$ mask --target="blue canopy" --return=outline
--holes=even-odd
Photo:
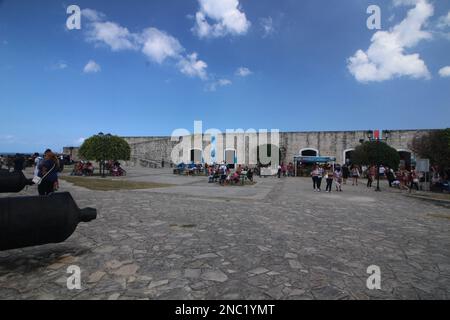
[[[337,158],[333,157],[327,157],[309,156],[295,156],[294,159],[294,161],[296,161],[304,163],[326,163],[335,162]]]

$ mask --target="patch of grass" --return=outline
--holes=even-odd
[[[74,169],[74,165],[64,165],[63,173],[67,173],[70,174]]]
[[[450,221],[450,215],[438,214],[427,214],[427,216],[438,218],[449,219]]]
[[[430,198],[440,200],[446,200],[450,201],[450,194],[440,193],[433,193],[428,195],[426,195]]]
[[[416,193],[408,194],[410,193],[405,193],[405,195],[414,198],[424,200],[432,200],[450,204],[450,197],[448,194],[444,194],[424,193]]]
[[[169,184],[154,183],[148,182],[140,182],[107,178],[97,179],[99,178],[84,177],[62,176],[60,179],[68,182],[80,187],[86,188],[90,190],[103,191],[126,190],[136,190],[143,189],[162,188],[174,186]]]

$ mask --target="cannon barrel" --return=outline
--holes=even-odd
[[[17,193],[23,190],[26,186],[33,185],[32,179],[27,179],[23,173],[24,172],[10,172],[7,170],[0,170],[0,193]]]
[[[88,222],[97,218],[97,210],[92,208],[79,209],[69,192],[64,193],[57,193],[47,196],[16,197],[0,198],[0,251],[54,243],[59,243],[63,242],[71,236],[80,222]]]

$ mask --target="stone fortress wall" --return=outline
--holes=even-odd
[[[288,163],[293,161],[295,155],[311,155],[336,157],[338,163],[344,163],[346,158],[351,156],[351,151],[361,143],[360,140],[367,140],[367,131],[332,131],[328,132],[279,132],[279,145],[281,157],[280,162]],[[124,137],[131,147],[132,151],[131,161],[127,165],[136,165],[150,167],[160,167],[163,160],[167,167],[171,162],[171,155],[173,148],[186,139],[193,139],[193,135],[184,137],[175,138],[176,141],[171,141],[171,137]],[[414,154],[409,149],[409,145],[414,136],[424,134],[433,130],[391,130],[387,142],[391,146],[406,156],[414,158]],[[243,138],[243,134],[236,134],[236,138],[223,143],[222,151],[225,155],[225,149],[229,150],[238,148],[238,141],[245,141],[245,152],[246,156],[245,160],[238,161],[239,164],[248,164],[248,154],[252,152],[257,155],[257,150],[254,148],[250,151],[248,140],[252,138],[259,139],[259,134],[247,134],[245,140],[238,140]],[[189,149],[184,155],[184,162],[190,162],[192,154]],[[211,143],[203,142],[204,149]],[[268,143],[270,143],[270,131],[269,134]],[[221,152],[217,149],[217,153]]]

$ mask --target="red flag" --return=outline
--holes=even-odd
[[[380,130],[375,130],[374,133],[374,139],[380,139]]]

